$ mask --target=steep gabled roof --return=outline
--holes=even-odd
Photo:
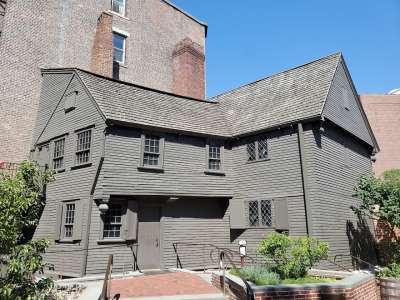
[[[320,117],[332,80],[341,57],[341,53],[337,53],[298,67],[276,74],[266,78],[243,86],[218,96],[211,99],[213,101],[219,102],[229,124],[231,124],[231,131],[234,136],[239,136],[251,132],[259,131],[285,124],[289,124],[298,121]]]
[[[157,128],[163,128],[170,129],[182,132],[187,132],[220,137],[230,137],[229,127],[223,120],[222,111],[218,108],[218,104],[180,96],[143,87],[136,85],[113,80],[81,70],[76,70],[78,74],[97,103],[103,113],[108,120]]]

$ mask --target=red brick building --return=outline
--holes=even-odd
[[[378,95],[361,95],[360,98],[366,114],[368,118],[373,131],[377,139],[381,151],[376,155],[376,160],[373,164],[373,169],[376,175],[379,175],[386,170],[395,169],[400,169],[400,92],[396,90],[388,94]]]

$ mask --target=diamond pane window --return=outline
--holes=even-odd
[[[112,11],[113,11],[119,14],[124,15],[125,13],[125,0],[111,0],[111,7]]]
[[[126,38],[122,35],[115,33],[113,33],[113,61],[120,63],[124,63],[125,59],[125,42]]]
[[[103,238],[118,238],[121,236],[122,218],[122,206],[120,205],[110,205],[109,208],[104,217],[104,221]]]
[[[90,158],[91,137],[91,130],[86,130],[77,134],[77,140],[76,161],[76,165],[79,165],[84,164],[89,162]]]
[[[75,214],[75,204],[73,203],[68,203],[70,204],[66,204],[65,209],[64,232],[64,236],[67,238],[72,238],[73,234],[73,229]]]
[[[220,170],[221,168],[221,147],[218,145],[216,145],[210,144],[208,148],[209,148],[208,155],[208,169],[211,170]]]
[[[256,159],[256,149],[255,142],[250,142],[252,143],[247,144],[247,151],[248,157],[248,161],[255,161]]]
[[[61,138],[63,139],[56,140],[54,143],[53,160],[53,168],[56,169],[60,169],[63,167],[64,163],[64,154],[65,142],[65,138]]]
[[[248,210],[249,226],[259,226],[259,214],[258,205],[258,201],[252,201],[248,202]]]
[[[159,166],[160,164],[160,137],[148,135],[146,135],[144,141],[143,161],[143,165],[146,166]]]
[[[271,226],[272,224],[272,208],[271,201],[269,200],[262,200],[261,203],[260,211],[261,215],[261,225],[266,226]]]
[[[268,144],[266,139],[258,141],[258,159],[262,160],[263,159],[267,159],[268,157]]]

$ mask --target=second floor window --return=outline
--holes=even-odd
[[[73,236],[73,230],[75,215],[75,203],[66,203],[65,206],[65,210],[64,227],[63,225],[64,233],[64,237],[67,238],[72,238]]]
[[[120,238],[121,236],[122,218],[122,207],[121,205],[113,204],[115,205],[110,205],[109,208],[104,217],[104,221],[103,238]]]
[[[82,131],[77,134],[77,139],[76,160],[76,165],[81,165],[89,162],[90,160],[91,137],[91,131],[90,129],[88,130]]]
[[[53,162],[53,169],[62,169],[64,165],[64,154],[65,142],[65,138],[64,138],[54,141]]]
[[[113,61],[119,63],[123,64],[125,61],[125,45],[126,37],[120,34],[114,32],[113,35]]]
[[[159,166],[160,164],[160,137],[151,135],[145,135],[144,141],[143,158],[143,165],[146,166]]]
[[[117,13],[121,15],[125,15],[125,1],[127,0],[111,0],[111,9],[112,11]]]
[[[262,139],[260,140],[254,141],[247,144],[247,157],[248,161],[252,161],[265,160],[269,158],[268,140],[266,139]]]
[[[217,171],[221,170],[221,147],[218,145],[214,144],[210,144],[208,148],[208,169],[210,170]]]

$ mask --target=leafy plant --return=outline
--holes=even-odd
[[[0,278],[0,299],[45,299],[43,295],[52,288],[52,281],[48,279],[36,280],[34,275],[38,272],[42,272],[45,265],[43,262],[42,256],[49,243],[44,240],[28,241],[31,233],[37,225],[45,203],[42,194],[43,186],[54,179],[52,171],[42,170],[35,163],[23,162],[15,176],[0,175],[0,263],[6,271],[5,276]]]
[[[390,277],[400,279],[400,263],[391,263],[386,267],[379,271],[378,276],[381,277]]]
[[[329,249],[327,242],[322,242],[314,238],[302,237],[298,238],[292,237],[283,234],[273,233],[268,236],[268,238],[261,242],[257,250],[257,252],[263,256],[268,260],[272,260],[272,265],[271,269],[285,279],[288,278],[301,278],[306,276],[309,269],[323,259],[327,257]]]

